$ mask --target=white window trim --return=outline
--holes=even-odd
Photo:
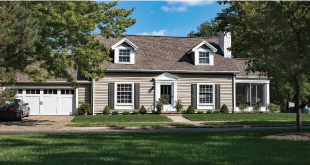
[[[194,56],[195,54],[195,58],[194,62],[195,60],[195,65],[209,66],[213,66],[214,64],[214,52],[212,50],[203,48],[198,48],[200,49],[195,50]],[[199,52],[209,52],[209,63],[203,64],[205,63],[199,63]]]
[[[117,64],[134,64],[135,62],[135,52],[133,48],[131,47],[121,46],[117,46],[119,47],[115,48],[114,55],[114,63]],[[130,62],[120,62],[119,59],[119,50],[130,50]]]
[[[197,106],[213,106],[215,109],[215,84],[213,83],[197,83]],[[200,103],[199,100],[200,96],[199,98],[200,85],[212,85],[212,102],[214,103]]]
[[[119,107],[126,106],[131,106],[130,110],[131,109],[134,109],[134,82],[115,82],[114,89],[115,93],[114,91],[114,101],[115,109],[123,109],[121,108]],[[131,84],[132,86],[132,103],[117,103],[117,85],[119,84]],[[126,108],[124,109],[128,109],[130,108]]]
[[[198,61],[199,65],[210,65],[210,53],[208,54],[209,58],[208,56],[209,63],[201,63],[199,62],[201,57],[200,56],[200,52],[203,53],[208,53],[208,51],[198,51]],[[206,59],[206,57],[203,58]]]

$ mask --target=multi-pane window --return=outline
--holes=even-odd
[[[57,89],[44,89],[44,94],[57,94]]]
[[[74,90],[70,90],[66,89],[68,90],[62,89],[61,92],[61,94],[66,95],[74,94]]]
[[[40,89],[26,89],[26,94],[40,94]]]
[[[117,84],[117,103],[132,103],[132,84]]]
[[[199,63],[202,64],[209,64],[209,52],[199,52]]]
[[[199,85],[199,103],[203,104],[212,103],[213,103],[213,85]]]
[[[130,62],[130,50],[122,49],[120,49],[119,52],[119,62]]]

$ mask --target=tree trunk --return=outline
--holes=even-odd
[[[294,81],[295,91],[295,95],[294,99],[295,103],[296,116],[297,128],[297,132],[302,132],[302,124],[301,107],[300,90],[300,81],[299,83],[300,79],[299,76],[296,76]]]

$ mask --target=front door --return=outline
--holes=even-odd
[[[160,90],[160,97],[164,105],[163,110],[164,111],[171,111],[172,109],[172,105],[171,101],[172,96],[171,93],[172,95],[171,85],[161,85]]]

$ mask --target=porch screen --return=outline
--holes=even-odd
[[[251,106],[258,104],[263,104],[261,105],[265,106],[265,97],[263,97],[264,89],[264,85],[266,84],[260,84],[242,83],[238,83],[240,84],[236,84],[236,102],[238,107],[241,104],[246,104],[250,106]]]

